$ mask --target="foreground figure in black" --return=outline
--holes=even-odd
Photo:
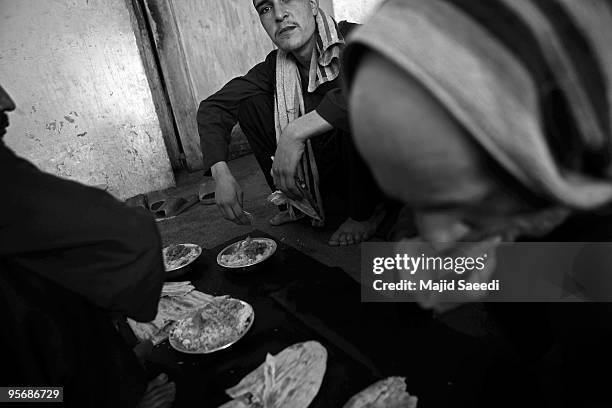
[[[175,386],[163,374],[147,384],[145,372],[139,358],[144,357],[146,347],[139,347],[136,353],[125,343],[111,322],[114,316],[127,316],[140,321],[154,320],[165,274],[161,254],[160,240],[154,221],[147,214],[128,208],[105,192],[43,173],[30,163],[16,156],[0,139],[0,186],[4,194],[0,204],[0,359],[0,384],[6,386],[63,386],[65,405],[76,407],[169,407],[174,399]],[[0,86],[0,138],[4,136],[9,123],[7,113],[16,108],[8,94]]]

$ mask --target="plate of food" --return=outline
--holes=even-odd
[[[277,248],[277,244],[274,240],[267,238],[255,238],[247,237],[247,238],[232,244],[223,249],[217,256],[217,263],[221,266],[226,268],[235,269],[246,268],[260,263],[271,257],[275,252]]]
[[[169,337],[169,343],[177,351],[188,354],[208,354],[228,348],[242,338],[250,329],[254,321],[254,311],[251,305],[243,301],[229,297],[216,297],[210,302],[193,313],[188,317],[178,321],[174,326]]]
[[[165,247],[163,250],[163,254],[164,264],[166,272],[173,272],[178,270],[187,266],[197,259],[202,254],[202,248],[195,244],[176,244]]]

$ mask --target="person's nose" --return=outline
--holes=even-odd
[[[0,86],[0,107],[2,111],[13,111],[16,107],[14,102],[5,90]]]
[[[7,97],[6,100],[2,100],[0,103],[0,105],[4,106],[5,108],[4,110],[9,112],[15,110],[16,108],[16,106],[13,100],[9,97]]]
[[[285,6],[281,3],[275,8],[275,18],[277,22],[281,22],[285,20],[288,16],[288,12]]]

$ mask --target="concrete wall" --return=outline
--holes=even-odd
[[[334,15],[335,15],[337,21],[347,20],[347,21],[359,23],[364,23],[370,15],[383,0],[333,0]]]
[[[0,82],[17,103],[18,109],[10,115],[11,125],[5,138],[9,147],[44,170],[60,176],[92,185],[106,185],[110,192],[120,198],[173,185],[174,181],[147,80],[138,51],[126,2],[122,0],[0,0]]]

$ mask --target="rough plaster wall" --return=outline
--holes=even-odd
[[[370,15],[383,0],[333,0],[334,13],[337,21],[347,20],[347,21],[359,23],[364,23]]]
[[[106,185],[109,192],[122,199],[139,193],[173,186],[174,180],[148,84],[136,44],[126,4],[123,0],[0,0],[0,82],[17,103],[18,109],[10,115],[11,125],[5,138],[8,146],[46,171],[91,185]]]

